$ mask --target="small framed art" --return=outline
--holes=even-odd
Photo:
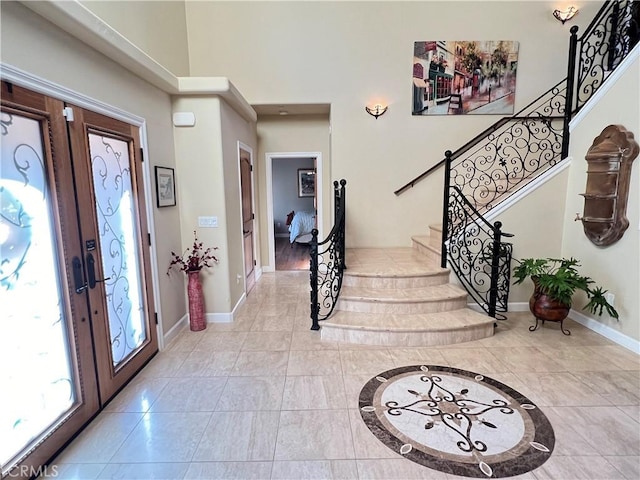
[[[157,204],[158,208],[162,207],[175,206],[176,204],[174,168],[156,166],[155,169],[156,184]]]
[[[315,180],[316,174],[314,169],[298,169],[298,197],[315,197]]]

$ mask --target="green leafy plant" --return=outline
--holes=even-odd
[[[571,307],[573,294],[580,289],[585,292],[589,301],[582,309],[601,316],[605,310],[609,316],[618,319],[619,315],[615,308],[608,302],[605,295],[608,291],[594,285],[594,280],[587,276],[581,275],[577,268],[581,266],[578,260],[572,258],[568,259],[540,258],[528,258],[521,260],[514,259],[519,264],[514,268],[513,275],[515,279],[514,284],[521,284],[529,277],[543,294],[567,306]]]

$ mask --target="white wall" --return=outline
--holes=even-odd
[[[601,324],[636,340],[640,339],[640,159],[634,160],[626,215],[631,225],[619,241],[608,247],[597,247],[585,236],[581,222],[573,222],[576,212],[583,214],[584,201],[580,194],[585,192],[587,163],[584,157],[595,139],[607,125],[620,124],[633,134],[636,142],[640,143],[640,62],[637,57],[619,81],[615,83],[600,102],[596,103],[584,118],[576,124],[571,134],[570,154],[574,157],[568,182],[562,251],[562,256],[572,256],[581,260],[583,273],[593,278],[597,284],[615,294],[615,306],[621,316],[619,322],[606,316],[594,317],[579,309],[586,303],[584,298],[576,298],[573,309],[592,317]]]
[[[0,2],[1,20],[1,47],[0,54],[3,62],[76,92],[121,109],[146,120],[149,150],[146,154],[148,172],[152,172],[155,165],[175,168],[170,99],[168,95],[130,73],[94,50],[77,41],[17,2]],[[164,274],[169,264],[171,250],[180,251],[181,245],[179,232],[175,227],[179,222],[179,208],[155,209],[155,197],[149,197],[148,202],[153,206],[153,217],[155,225],[154,250],[159,276],[159,297],[155,301],[160,304],[162,325],[165,333],[182,317],[185,311],[183,279],[177,283]]]
[[[313,197],[298,197],[298,169],[303,168],[314,168],[314,161],[310,158],[274,158],[272,162],[272,179],[274,231],[276,235],[279,233],[288,237],[288,228],[286,224],[287,215],[292,211],[314,211],[314,201]]]
[[[228,75],[251,104],[331,103],[331,180],[347,178],[347,242],[348,246],[387,246],[410,245],[410,235],[427,233],[427,224],[440,221],[442,178],[430,178],[399,198],[392,192],[443,158],[444,150],[454,150],[496,120],[495,116],[461,116],[415,117],[411,115],[411,78],[414,41],[449,39],[471,40],[500,39],[518,41],[520,46],[516,108],[522,107],[566,76],[569,29],[572,25],[586,26],[602,2],[578,2],[582,12],[570,23],[562,26],[550,13],[559,5],[555,2],[522,1],[477,2],[188,2],[186,7],[191,75]],[[376,120],[365,112],[364,106],[379,100],[390,104],[388,113]]]

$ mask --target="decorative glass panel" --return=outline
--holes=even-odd
[[[7,465],[11,459],[30,446],[55,425],[76,402],[76,381],[70,357],[70,351],[57,262],[58,254],[54,240],[51,199],[47,185],[47,176],[44,161],[41,126],[38,121],[2,111],[0,119],[0,383],[3,392],[0,401],[0,465]]]
[[[100,238],[102,269],[105,276],[104,282],[106,294],[113,364],[115,368],[125,360],[143,344],[147,337],[140,280],[141,274],[136,241],[136,222],[133,205],[133,194],[128,143],[117,139],[90,133],[89,137],[91,161],[97,216]]]

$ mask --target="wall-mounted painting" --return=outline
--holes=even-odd
[[[312,167],[311,169],[298,169],[298,197],[315,197],[315,182],[316,178],[315,171]]]
[[[420,41],[414,43],[414,50],[412,84],[413,97],[412,104],[412,114],[417,116],[430,115],[465,114],[491,114],[508,115],[514,113],[514,106],[518,57],[518,41]]]

